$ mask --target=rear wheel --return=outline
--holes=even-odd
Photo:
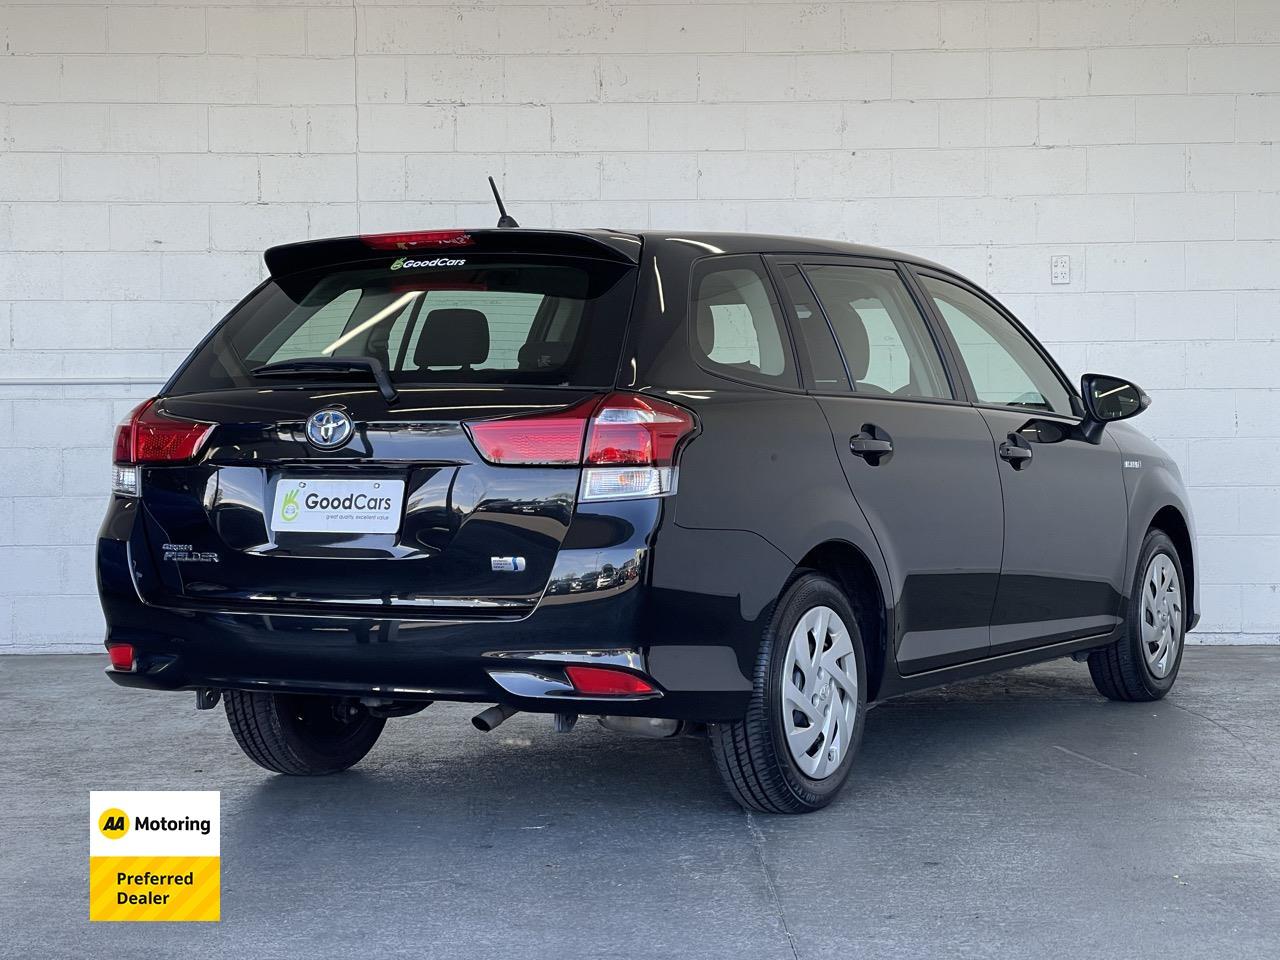
[[[1090,654],[1087,662],[1097,691],[1109,699],[1123,701],[1155,701],[1165,696],[1175,681],[1181,662],[1186,621],[1185,579],[1176,548],[1167,535],[1159,530],[1150,530],[1140,552],[1124,635],[1114,643]]]
[[[361,760],[375,744],[385,724],[385,718],[371,716],[363,706],[345,699],[322,696],[228,690],[225,694],[226,715],[233,734],[244,753],[257,764],[271,771],[293,775],[323,775],[345,770]]]
[[[840,588],[827,578],[812,572],[796,579],[779,603],[763,637],[757,660],[752,697],[744,720],[707,726],[713,756],[729,792],[743,807],[771,813],[804,813],[827,806],[847,779],[862,733],[866,703],[865,660],[861,637],[852,607]]]

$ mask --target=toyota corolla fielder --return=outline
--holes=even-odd
[[[367,236],[278,246],[265,253],[269,276],[197,348],[160,393],[128,416],[115,437],[113,495],[97,549],[112,680],[131,687],[195,690],[199,707],[222,700],[244,753],[268,770],[317,775],[349,768],[371,749],[386,721],[442,700],[490,705],[474,721],[487,730],[519,710],[547,714],[562,731],[586,714],[614,729],[653,736],[704,735],[731,795],[755,810],[796,813],[824,806],[847,779],[870,703],[899,693],[1056,657],[1085,661],[1100,694],[1116,700],[1155,701],[1170,690],[1199,607],[1189,499],[1171,458],[1125,423],[1149,403],[1140,388],[1119,378],[1087,374],[1078,393],[1039,343],[989,295],[945,268],[907,255],[839,243],[763,236],[506,229]]]

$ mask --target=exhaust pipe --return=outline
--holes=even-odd
[[[514,707],[503,704],[498,704],[483,711],[471,719],[474,727],[482,732],[491,732],[506,720],[520,711]]]
[[[624,734],[654,739],[665,739],[677,736],[683,732],[686,726],[683,721],[671,719],[605,715],[598,718],[600,724],[605,728]]]

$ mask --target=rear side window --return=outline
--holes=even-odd
[[[920,314],[897,272],[893,269],[847,265],[805,265],[806,272],[834,330],[857,392],[911,398],[952,398],[952,394],[935,345]]]
[[[701,262],[694,271],[691,310],[694,349],[702,366],[732,377],[776,386],[795,387],[797,382],[788,341],[760,258],[752,256],[717,258]]]
[[[381,362],[395,383],[462,383],[608,387],[614,383],[635,282],[635,268],[601,261],[558,258],[507,259],[499,255],[478,255],[452,267],[393,267],[394,260],[348,265],[272,279],[236,311],[182,371],[174,389],[183,392],[275,383],[252,373],[256,367],[304,357],[373,357]],[[319,372],[319,381],[343,375]]]

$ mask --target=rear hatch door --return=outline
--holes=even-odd
[[[179,607],[463,617],[519,617],[531,610],[544,589],[572,515],[581,471],[578,465],[501,466],[486,462],[468,436],[468,421],[545,415],[591,401],[609,390],[616,376],[635,279],[632,264],[597,257],[452,251],[390,255],[316,267],[270,281],[243,303],[185,365],[155,406],[156,415],[214,426],[192,462],[144,466],[141,490],[145,563],[134,562],[140,592],[150,602]],[[388,400],[367,369],[288,369],[291,359],[370,357],[386,371],[395,395]]]

